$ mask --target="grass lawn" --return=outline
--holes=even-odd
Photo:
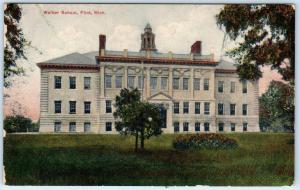
[[[172,141],[176,135],[164,135],[157,137],[153,137],[145,143],[146,152],[134,153],[134,138],[117,135],[66,135],[6,135],[4,143],[4,162],[6,174],[6,184],[11,185],[146,185],[177,186],[190,185],[230,185],[234,186],[259,185],[292,185],[294,178],[294,153],[293,134],[271,134],[247,133],[225,134],[239,142],[239,148],[232,150],[198,150],[180,151],[172,148]]]

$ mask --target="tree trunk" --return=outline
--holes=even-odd
[[[138,146],[138,131],[136,131],[136,133],[135,138],[136,136],[135,143],[135,152],[137,152]]]
[[[141,148],[143,151],[144,147],[144,129],[142,129],[141,134]]]

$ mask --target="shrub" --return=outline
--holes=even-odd
[[[34,130],[34,128],[36,128],[32,122],[32,120],[31,119],[26,117],[22,115],[10,115],[12,116],[7,116],[4,120],[4,129],[5,129],[7,133],[22,132],[30,132]]]
[[[229,149],[236,148],[238,145],[236,140],[232,139],[220,134],[210,133],[208,134],[191,134],[181,135],[177,136],[175,140],[173,142],[173,147],[177,149],[191,149],[189,148],[198,149]]]

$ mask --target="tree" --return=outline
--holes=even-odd
[[[263,130],[274,131],[286,130],[294,132],[294,116],[295,112],[294,99],[294,88],[289,85],[282,82],[276,81],[272,81],[267,91],[261,97],[259,101],[260,103],[260,125]]]
[[[120,95],[116,96],[116,111],[114,112],[114,116],[117,120],[116,125],[116,130],[120,132],[120,134],[127,135],[135,135],[135,152],[138,148],[138,140],[140,136],[140,145],[141,149],[144,149],[144,140],[148,139],[152,136],[161,134],[162,132],[161,128],[162,124],[162,121],[159,108],[153,104],[147,102],[143,102],[140,100],[141,96],[139,91],[136,89],[129,90],[125,88],[121,90]]]
[[[225,28],[225,31],[231,40],[235,40],[242,39],[238,47],[227,52],[227,55],[237,60],[239,64],[237,70],[240,78],[254,80],[261,78],[262,74],[259,66],[270,65],[272,69],[276,69],[282,76],[284,80],[289,81],[294,85],[295,71],[295,7],[292,5],[276,4],[256,5],[246,4],[236,5],[225,5],[224,7],[216,17],[218,26],[221,28]]]
[[[21,115],[16,115],[12,116],[7,116],[4,120],[4,128],[8,133],[21,132],[25,132],[32,131],[34,127],[34,126],[31,119],[29,118],[27,118]]]
[[[22,29],[19,26],[19,22],[22,16],[22,10],[18,4],[12,3],[8,3],[4,12],[4,22],[6,26],[5,40],[4,55],[4,87],[9,87],[12,85],[9,79],[14,76],[16,75],[20,75],[24,74],[24,70],[20,65],[19,67],[16,61],[21,58],[27,59],[25,55],[24,54],[24,48],[28,42],[25,40]]]

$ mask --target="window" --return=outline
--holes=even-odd
[[[180,131],[179,126],[179,122],[175,122],[173,123],[174,129],[174,131],[175,133]]]
[[[91,132],[91,123],[89,122],[85,122],[84,125],[84,132]]]
[[[111,100],[106,100],[106,113],[112,113],[112,111]]]
[[[224,113],[224,105],[221,103],[219,103],[218,106],[218,115],[223,115]]]
[[[209,79],[204,79],[204,90],[207,91],[209,90]]]
[[[76,101],[69,101],[69,113],[72,114],[76,114]]]
[[[76,122],[70,122],[69,125],[69,132],[76,132]]]
[[[204,113],[205,115],[209,115],[210,113],[210,103],[209,102],[205,102],[204,107]]]
[[[112,131],[112,122],[106,122],[106,131]]]
[[[183,90],[188,90],[189,86],[188,88],[189,84],[188,86],[189,82],[189,78],[183,78]]]
[[[150,85],[151,89],[157,89],[157,77],[151,77],[150,80]]]
[[[168,88],[168,78],[166,77],[161,77],[161,89],[163,90],[167,90]]]
[[[209,123],[205,122],[207,123],[204,123],[204,129],[206,132],[209,131]]]
[[[123,77],[121,76],[116,76],[115,79],[115,88],[122,88]]]
[[[242,80],[242,91],[243,93],[247,93],[247,81],[246,80]]]
[[[248,124],[247,123],[243,123],[243,130],[244,132],[247,131],[247,126]]]
[[[195,114],[200,114],[200,102],[195,102]]]
[[[233,93],[235,92],[235,82],[231,82],[230,85],[230,92]]]
[[[189,113],[189,102],[183,102],[183,111],[184,115],[185,113]]]
[[[175,90],[179,90],[179,78],[173,78],[173,89]]]
[[[54,125],[54,132],[60,132],[61,130],[61,122],[55,122]]]
[[[174,102],[174,109],[173,107],[174,111],[173,109],[174,114],[179,114],[179,102]]]
[[[55,111],[55,113],[61,113],[61,101],[54,101]]]
[[[200,130],[200,124],[201,123],[197,122],[195,124],[195,131],[199,132]]]
[[[224,83],[224,81],[218,81],[218,91],[219,93],[223,93]]]
[[[231,123],[231,131],[235,131],[235,123]]]
[[[61,89],[61,78],[63,77],[59,76],[54,76],[54,80],[55,84],[54,83],[55,89]]]
[[[84,77],[84,89],[88,90],[89,88],[90,90],[91,77]]]
[[[183,131],[188,131],[189,129],[189,123],[188,122],[184,122],[183,125]]]
[[[110,75],[105,75],[105,87],[108,88],[112,88],[112,76]]]
[[[200,79],[198,78],[194,78],[194,90],[200,90]]]
[[[144,77],[142,76],[138,76],[138,87],[139,89],[143,89],[144,83],[144,79],[143,81]]]
[[[135,76],[128,76],[128,88],[134,88],[135,86]]]
[[[69,88],[72,89],[76,89],[76,77],[69,77]]]
[[[89,114],[91,111],[91,102],[84,102],[84,112],[85,114]]]
[[[237,105],[233,104],[230,104],[230,115],[235,115],[235,106]]]
[[[224,130],[224,123],[219,123],[218,126],[220,132],[223,132]]]
[[[243,104],[242,107],[242,109],[243,115],[247,115],[247,104]]]

